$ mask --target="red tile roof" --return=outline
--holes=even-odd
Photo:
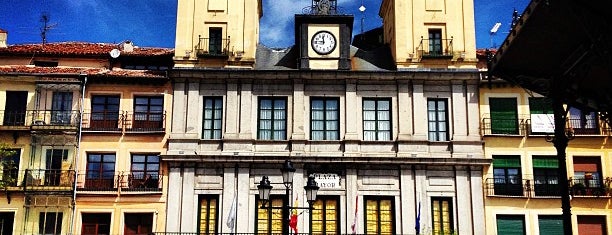
[[[88,68],[66,67],[39,67],[19,65],[15,65],[13,66],[0,66],[0,75],[7,74],[22,74],[37,75],[46,74],[44,75],[53,74],[59,75],[64,74],[75,74],[73,75],[84,74],[89,76],[98,77],[128,78],[165,78],[167,74],[163,71],[137,70],[125,70],[127,69],[110,70],[103,68]]]
[[[5,48],[0,48],[0,55],[19,55],[36,53],[38,55],[50,55],[73,56],[109,56],[109,52],[114,49],[119,49],[119,44],[103,43],[73,42],[60,42],[58,43],[34,44],[26,44],[10,45]],[[127,52],[121,51],[121,55],[128,56],[163,56],[165,55],[170,56],[174,53],[174,49],[168,48],[140,47],[134,47],[133,52]]]
[[[7,33],[7,31],[3,29],[0,28],[0,33]]]

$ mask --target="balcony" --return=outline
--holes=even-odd
[[[109,174],[101,173],[98,171],[93,171],[87,172],[77,174],[77,187],[79,192],[115,192],[119,191],[126,192],[156,192],[160,193],[162,189],[162,174],[158,173],[131,173]]]
[[[127,112],[124,114],[125,118],[123,123],[126,132],[165,132],[165,124],[166,116],[165,112],[139,112],[131,113]]]
[[[447,39],[425,39],[421,36],[421,40],[417,48],[418,58],[436,58],[449,59],[453,57],[453,38]]]
[[[586,197],[592,197],[609,196],[610,190],[610,183],[612,182],[612,178],[606,178],[603,182],[598,179],[591,179],[579,178],[581,179],[573,178],[569,178],[570,187],[570,191],[571,195],[581,197],[579,196]]]
[[[23,183],[25,192],[70,192],[73,190],[75,177],[75,170],[42,169],[27,169],[24,173],[24,179],[25,179]]]
[[[527,126],[527,119],[520,118],[514,119],[498,119],[500,118],[493,119],[487,114],[485,114],[481,121],[481,131],[483,136],[495,135],[516,136],[524,136],[527,132],[526,128]]]
[[[229,55],[229,47],[230,41],[229,36],[227,39],[215,38],[205,38],[199,37],[199,41],[195,48],[197,57],[223,57],[227,58]]]
[[[27,111],[0,111],[0,120],[2,120],[2,124],[0,124],[0,129],[11,130],[30,130],[28,129],[37,130],[76,130],[80,123],[80,112],[75,110],[71,111],[38,110],[29,110]]]
[[[531,181],[523,179],[516,177],[518,178],[487,178],[485,183],[488,196],[497,196],[520,197],[524,197],[529,196],[529,192],[531,191]]]
[[[165,112],[129,112],[125,111],[120,113],[107,113],[103,112],[91,113],[83,113],[83,131],[86,132],[128,133],[165,133],[166,113]]]

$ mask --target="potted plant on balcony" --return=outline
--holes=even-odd
[[[573,196],[574,195],[586,195],[586,188],[584,184],[582,183],[575,183],[571,188]]]

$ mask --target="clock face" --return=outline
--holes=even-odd
[[[331,33],[327,31],[320,31],[316,33],[312,37],[311,41],[311,45],[314,51],[319,54],[321,55],[325,55],[330,53],[335,49],[336,45],[336,40],[335,36]]]

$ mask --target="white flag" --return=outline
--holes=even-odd
[[[233,234],[234,230],[236,221],[237,205],[237,194],[235,194],[230,211],[227,218],[226,224],[230,229],[230,230]]]
[[[355,203],[355,207],[354,218],[351,228],[352,230],[352,234],[356,234],[358,227],[357,229],[358,223],[357,225],[358,209],[358,195],[356,195]]]

